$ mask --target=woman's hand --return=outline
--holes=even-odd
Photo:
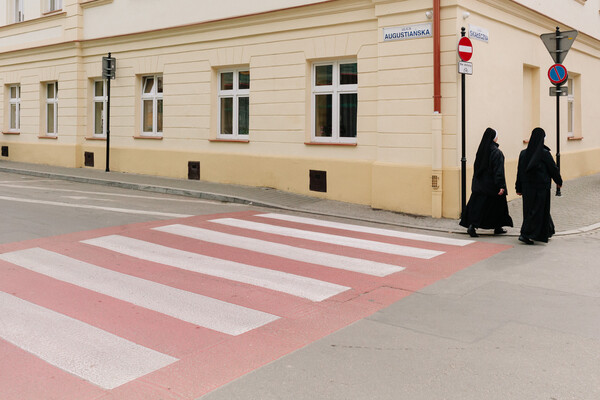
[[[505,189],[503,188],[501,188],[498,194],[500,196],[504,195],[505,191]]]

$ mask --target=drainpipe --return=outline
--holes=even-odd
[[[441,113],[441,82],[440,49],[440,42],[441,38],[440,29],[440,8],[441,10],[440,0],[433,0],[433,52],[434,74],[434,112]]]
[[[440,219],[443,215],[443,200],[442,179],[443,175],[442,150],[442,125],[441,102],[441,82],[440,41],[441,37],[440,28],[440,12],[441,8],[440,4],[440,0],[433,0],[433,67],[434,107],[432,119],[432,184],[432,217]]]

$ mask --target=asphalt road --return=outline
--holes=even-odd
[[[428,400],[447,399],[545,399],[600,399],[600,231],[584,234],[553,238],[548,245],[527,246],[518,244],[513,238],[483,236],[477,240],[488,245],[506,245],[505,249],[422,289],[373,314],[210,391],[202,400],[269,399],[392,399]],[[265,211],[252,207],[138,192],[129,190],[0,173],[0,205],[3,210],[0,240],[3,244],[135,223],[172,220],[176,218],[246,211]],[[234,357],[229,368],[236,368]],[[463,239],[461,235],[447,235]]]

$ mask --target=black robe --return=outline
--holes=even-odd
[[[491,142],[489,145],[489,153],[480,164],[476,159],[474,175],[472,182],[472,193],[460,220],[459,224],[467,228],[471,225],[475,228],[491,229],[500,228],[504,226],[513,226],[513,221],[509,214],[506,197],[507,193],[504,165],[504,156],[497,143]],[[504,195],[498,195],[500,189],[504,189]]]
[[[544,146],[539,157],[535,161],[531,168],[527,169],[528,164],[525,149],[521,152],[519,158],[516,185],[516,192],[522,194],[523,202],[523,223],[521,229],[521,235],[526,238],[547,243],[549,238],[555,233],[555,227],[550,214],[551,192],[551,179],[557,184],[562,186],[563,182],[556,164],[552,156],[548,147]]]

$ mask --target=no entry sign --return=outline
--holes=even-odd
[[[561,64],[555,64],[549,68],[548,73],[548,77],[552,84],[559,86],[563,84],[568,78],[568,74],[566,68]]]
[[[472,57],[473,49],[472,43],[469,38],[465,37],[461,37],[458,44],[458,54],[461,60],[465,62],[469,61]]]

